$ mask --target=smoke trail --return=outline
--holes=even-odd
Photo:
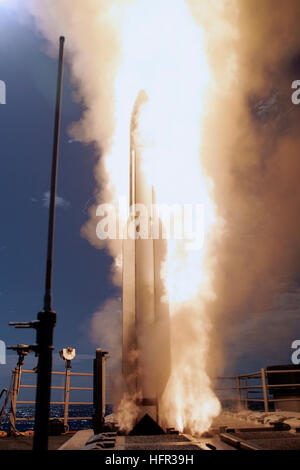
[[[94,143],[99,157],[108,154],[113,142],[115,122],[115,98],[113,80],[120,63],[121,45],[118,31],[122,23],[124,12],[131,0],[121,2],[117,0],[108,1],[102,0],[96,2],[92,0],[85,1],[79,0],[70,1],[66,0],[47,0],[42,3],[36,0],[27,0],[18,4],[21,11],[25,6],[34,17],[36,26],[39,32],[48,39],[48,51],[50,55],[55,55],[57,47],[57,39],[60,34],[67,37],[68,45],[66,49],[66,56],[75,90],[74,95],[75,99],[83,104],[84,110],[81,120],[72,124],[69,130],[71,136],[84,143]],[[112,275],[115,283],[120,284],[120,271],[117,258],[122,246],[117,241],[103,242],[96,236],[95,221],[96,205],[89,209],[91,219],[82,230],[82,234],[97,248],[108,247],[117,264],[112,268]],[[109,176],[105,158],[100,159],[95,169],[95,178],[96,182],[95,197],[97,203],[113,201],[115,194],[114,183]],[[125,169],[119,168],[121,173]],[[126,195],[126,189],[122,192]]]

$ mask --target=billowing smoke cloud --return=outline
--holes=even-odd
[[[229,20],[237,33],[229,48],[236,58],[235,79],[228,90],[223,79],[222,63],[212,57],[213,69],[218,77],[219,91],[211,98],[211,117],[207,120],[206,137],[204,144],[204,164],[214,183],[213,198],[225,223],[224,233],[211,248],[216,260],[214,275],[215,302],[207,308],[214,320],[215,341],[212,346],[211,368],[240,359],[263,366],[268,362],[288,361],[290,344],[299,334],[299,327],[296,322],[298,312],[294,302],[292,311],[287,301],[287,293],[297,296],[297,281],[299,270],[299,219],[300,195],[298,177],[300,168],[299,151],[299,108],[291,103],[291,83],[300,77],[300,41],[298,30],[300,15],[300,5],[297,0],[288,2],[247,0],[238,3],[238,12]],[[218,45],[216,56],[220,53],[226,56],[228,50]],[[234,2],[222,2],[228,6],[228,18]]]
[[[124,15],[124,8],[130,4],[130,0],[121,2],[117,0],[108,1],[102,0],[96,2],[92,0],[85,1],[79,0],[72,1],[66,0],[47,0],[42,3],[36,0],[27,0],[23,2],[18,2],[20,11],[29,11],[34,17],[37,30],[48,39],[48,53],[56,58],[58,43],[58,37],[63,34],[66,38],[66,59],[71,71],[71,76],[74,86],[74,98],[85,106],[81,121],[72,124],[69,130],[70,136],[81,142],[94,144],[99,157],[108,153],[111,147],[114,133],[115,117],[113,80],[120,62],[121,45],[118,30]],[[104,158],[100,159],[95,169],[95,198],[97,203],[113,201],[114,196],[114,188],[109,178]],[[105,242],[100,241],[96,234],[96,205],[90,208],[90,219],[82,230],[83,235],[94,245],[98,248],[108,246],[111,254],[116,259],[121,249],[121,245],[117,241]],[[115,283],[120,284],[120,270],[115,266],[112,270],[112,276]]]
[[[125,385],[122,379],[122,306],[121,299],[108,299],[104,304],[100,306],[98,311],[94,313],[91,324],[91,338],[94,344],[109,353],[106,362],[106,372],[108,377],[106,385],[108,392],[106,396],[107,402],[114,405],[119,403],[125,390]]]
[[[209,248],[215,300],[209,300],[205,306],[211,335],[210,374],[220,373],[227,361],[239,359],[229,349],[230,344],[252,356],[259,349],[262,361],[272,359],[284,327],[286,343],[290,334],[287,319],[291,322],[291,330],[295,324],[293,310],[286,303],[286,294],[271,308],[275,293],[295,291],[298,283],[300,245],[298,213],[300,205],[299,174],[300,169],[299,148],[299,109],[291,103],[291,82],[300,78],[300,38],[298,33],[300,16],[300,4],[298,0],[283,2],[279,0],[213,0],[209,1],[186,0],[196,21],[203,26],[208,58],[214,81],[206,101],[206,116],[202,132],[201,155],[202,164],[213,183],[212,195],[219,217],[223,219],[222,234],[218,233],[211,239]],[[35,17],[38,29],[56,49],[58,36],[63,33],[67,38],[68,50],[67,56],[78,98],[84,103],[85,111],[81,121],[72,126],[71,135],[82,142],[95,142],[99,154],[108,152],[113,143],[115,98],[113,87],[113,80],[120,62],[121,47],[117,28],[122,24],[125,10],[134,1],[114,0],[83,1],[79,0],[28,0],[23,2]],[[113,189],[102,158],[95,170],[97,203],[114,199]],[[91,208],[91,219],[83,230],[85,236],[98,247],[104,246],[96,237],[95,208]],[[115,242],[110,244],[110,252],[117,257],[121,246]],[[114,281],[120,283],[119,270],[114,270]],[[266,336],[270,344],[266,345]]]
[[[121,299],[110,299],[105,302],[93,316],[91,327],[91,335],[93,343],[100,345],[102,349],[114,353],[110,355],[108,367],[109,366],[110,371],[119,376],[121,375],[120,366],[121,362],[122,342],[121,320],[122,316],[122,306]]]

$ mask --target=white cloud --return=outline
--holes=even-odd
[[[56,207],[60,207],[66,209],[70,206],[70,202],[65,200],[65,199],[60,196],[57,195],[56,198]],[[50,191],[48,191],[44,193],[43,198],[43,206],[49,208],[50,200]]]

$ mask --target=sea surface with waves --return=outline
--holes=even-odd
[[[69,405],[69,417],[76,418],[69,421],[69,430],[73,431],[77,430],[90,429],[92,424],[91,418],[94,412],[93,406],[89,405]],[[18,431],[23,432],[29,430],[33,430],[34,426],[34,421],[29,419],[34,417],[34,405],[21,405],[17,407],[16,418],[26,418],[26,420],[16,421],[16,427]],[[63,418],[63,405],[51,405],[51,418]],[[9,428],[9,408],[6,412],[4,421],[0,425],[0,429],[7,432]],[[112,412],[111,408],[107,407],[106,410],[106,415]]]
[[[72,431],[90,429],[92,425],[92,421],[91,419],[94,412],[94,409],[92,405],[69,405],[69,418],[79,418],[70,420],[69,421],[69,430]],[[20,405],[17,407],[16,418],[22,418],[22,421],[16,421],[16,427],[18,431],[23,432],[29,430],[33,430],[34,426],[34,421],[29,418],[34,418],[34,405]],[[63,418],[63,405],[51,405],[51,411],[50,418]],[[5,418],[1,424],[0,422],[0,430],[8,431],[9,427],[9,407],[6,411]],[[263,411],[263,403],[258,403],[249,401],[248,408],[254,411]],[[223,410],[228,410],[232,408],[232,403],[225,400],[221,402]],[[106,409],[106,415],[113,413],[111,407],[107,406]]]

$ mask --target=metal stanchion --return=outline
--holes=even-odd
[[[68,426],[69,408],[70,389],[71,367],[71,361],[75,358],[76,354],[75,348],[69,347],[65,348],[60,351],[60,357],[65,361],[66,373],[65,378],[64,401],[64,422],[65,430]]]
[[[265,370],[263,367],[261,370],[261,375],[263,390],[264,404],[264,408],[265,412],[269,412],[268,394],[266,379],[266,375]]]
[[[96,357],[94,360],[93,392],[93,404],[94,408],[93,423],[93,429],[95,434],[98,434],[102,432],[104,428],[104,424],[105,408],[106,403],[105,398],[105,362],[107,358],[107,352],[97,349],[96,352]]]
[[[244,400],[244,405],[245,409],[248,409],[248,393],[247,382],[247,378],[244,378],[243,381],[243,386],[244,392],[243,390]]]
[[[241,392],[240,377],[238,374],[236,377],[236,386],[238,402],[238,410],[241,410],[242,408],[242,401]]]

